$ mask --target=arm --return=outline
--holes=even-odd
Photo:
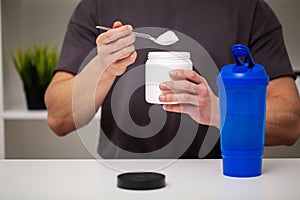
[[[296,85],[291,77],[283,77],[270,81],[267,92],[267,104],[266,111],[267,109],[266,122],[266,130],[265,145],[290,145],[294,144],[300,135],[300,100]]]
[[[91,60],[79,74],[75,75],[65,72],[57,72],[53,78],[45,94],[45,101],[48,111],[48,125],[57,135],[62,136],[67,134],[72,131],[85,125],[91,120],[102,103],[113,83],[116,77],[124,73],[128,65],[132,64],[136,58],[136,53],[133,45],[135,38],[131,26],[122,26],[121,22],[116,22],[113,29],[98,36],[96,41],[98,49],[98,55]]]
[[[93,61],[96,62],[96,57],[86,66],[86,70],[76,76],[67,72],[57,72],[53,78],[46,92],[45,97],[45,101],[47,108],[48,112],[48,116],[47,121],[50,128],[59,136],[63,136],[80,127],[87,123],[91,120],[98,108],[101,104],[111,85],[114,80],[113,76],[110,77],[106,72],[99,81],[98,85],[102,84],[102,87],[98,87],[97,92],[98,98],[95,98],[95,102],[91,104],[92,99],[91,98],[92,94],[95,89],[95,83],[91,83],[94,80],[88,79],[90,72],[88,71],[92,70],[94,64]],[[82,107],[76,106],[74,104],[74,100],[78,106],[81,102]],[[74,89],[75,85],[81,85],[81,87],[76,87],[78,89]],[[82,98],[77,98],[81,95],[79,95],[81,89]],[[88,82],[84,82],[83,80],[89,80]],[[81,115],[81,118],[78,117]],[[76,110],[76,114],[74,113]],[[96,105],[93,107],[91,106]]]

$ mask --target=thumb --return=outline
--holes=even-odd
[[[114,21],[113,28],[117,28],[122,26],[123,25],[122,22],[118,21],[116,21],[115,23]]]

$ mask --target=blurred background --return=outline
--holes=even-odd
[[[68,21],[74,9],[80,0],[1,0],[1,22],[2,52],[0,61],[0,75],[3,82],[0,89],[0,157],[10,159],[14,158],[29,159],[84,158],[91,158],[91,156],[82,143],[77,133],[61,138],[54,135],[48,127],[46,121],[47,111],[27,111],[26,102],[21,79],[13,65],[11,58],[11,54],[15,52],[18,47],[23,48],[31,45],[42,44],[49,44],[60,50],[62,44]],[[299,10],[300,6],[300,0],[266,0],[274,10],[283,25],[285,40],[294,70],[300,72],[300,28],[299,24],[300,14]],[[300,140],[298,143],[291,147],[286,147],[282,146],[265,148],[265,157],[300,157]],[[97,123],[93,123],[87,127],[87,131],[97,131],[98,128]],[[297,82],[300,89],[300,77]]]

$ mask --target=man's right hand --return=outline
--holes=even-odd
[[[135,41],[135,36],[132,30],[132,25],[124,25],[118,21],[114,23],[113,28],[104,33],[101,34],[97,37],[96,42],[99,56],[105,67],[107,72],[111,73],[111,75],[115,76],[119,76],[123,74],[126,70],[129,65],[135,62],[137,55],[135,48],[133,44]]]

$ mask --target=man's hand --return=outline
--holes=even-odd
[[[166,104],[162,107],[167,111],[181,113],[186,113],[193,119],[197,122],[202,124],[215,126],[215,127],[219,128],[219,106],[218,97],[216,97],[210,88],[206,80],[201,76],[192,70],[185,70],[179,69],[170,71],[170,76],[173,80],[173,81],[161,83],[160,85],[160,89],[168,93],[159,96],[159,100],[162,102],[180,102],[177,104]]]
[[[133,44],[135,41],[135,36],[132,31],[132,26],[128,25],[122,25],[122,23],[117,21],[114,24],[112,29],[106,32],[101,34],[97,37],[96,42],[98,50],[98,54],[101,60],[108,70],[113,76],[119,76],[123,74],[126,70],[128,65],[132,64],[135,60],[137,55],[135,48]]]

